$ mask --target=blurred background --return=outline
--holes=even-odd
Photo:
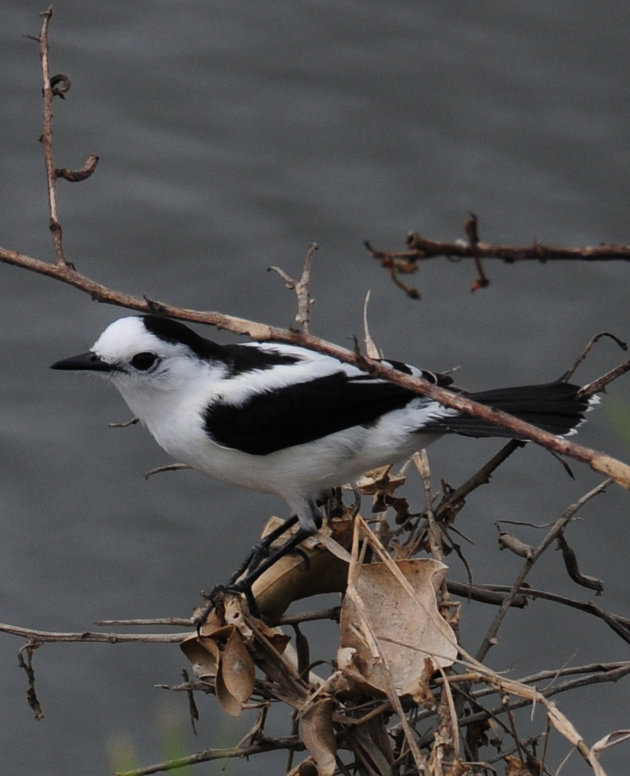
[[[55,159],[57,166],[80,168],[89,152],[101,156],[97,171],[86,183],[59,183],[59,212],[68,256],[83,273],[118,290],[287,327],[295,314],[294,297],[267,267],[274,264],[297,276],[309,243],[317,241],[312,284],[312,332],[343,345],[362,335],[362,307],[369,289],[371,334],[386,355],[442,371],[458,365],[457,383],[473,389],[554,379],[564,372],[593,334],[605,330],[629,338],[628,267],[621,263],[523,263],[511,266],[487,262],[491,287],[471,295],[472,265],[434,259],[408,280],[422,292],[422,301],[407,299],[363,249],[365,238],[378,248],[401,249],[410,229],[436,239],[457,240],[470,210],[478,214],[481,239],[498,243],[582,245],[630,242],[628,219],[630,148],[630,5],[577,2],[381,2],[352,0],[260,3],[150,0],[141,3],[58,0],[51,27],[51,73],[67,72],[73,85],[65,100],[55,100]],[[86,349],[120,311],[44,277],[3,265],[1,349],[0,618],[7,623],[59,631],[84,631],[100,618],[189,616],[201,590],[226,579],[250,547],[269,513],[286,511],[277,499],[242,491],[189,471],[142,479],[143,472],[169,461],[140,427],[111,430],[107,422],[129,419],[119,395],[98,380],[47,371],[50,362]],[[47,717],[37,723],[25,701],[26,680],[16,663],[21,640],[0,633],[0,749],[6,772],[44,776],[68,772],[101,775],[209,746],[234,746],[254,721],[253,713],[228,721],[212,697],[200,700],[199,736],[190,733],[185,698],[155,688],[157,683],[177,683],[186,661],[175,646],[65,644],[45,646],[36,653],[37,689]],[[41,152],[41,76],[36,42],[45,5],[28,0],[4,0],[0,13],[2,119],[0,245],[53,261]],[[602,478],[576,463],[573,481],[547,453],[531,446],[515,455],[470,501],[458,524],[475,581],[511,583],[522,562],[497,548],[495,520],[550,521]],[[577,612],[540,602],[510,614],[488,662],[514,678],[546,668],[628,658],[627,646],[602,623]],[[627,615],[628,497],[615,486],[587,506],[568,533],[584,572],[604,579],[600,607]],[[627,683],[576,691],[556,699],[589,743],[630,721]],[[434,480],[458,485],[500,447],[497,441],[448,439],[429,451]],[[630,454],[617,411],[630,397],[628,378],[619,381],[581,432],[579,441],[627,460]],[[548,552],[529,579],[533,585],[585,601],[593,595],[568,580],[558,553]],[[474,653],[495,612],[464,603],[461,629],[464,646]],[[604,339],[577,375],[585,383],[623,360],[624,353]],[[249,763],[229,762],[227,773],[277,772],[283,760],[267,755]],[[320,657],[335,654],[335,628],[308,627]],[[609,775],[626,773],[628,750],[618,746],[602,759]],[[566,773],[591,773],[574,753]],[[467,578],[460,560],[450,557],[452,578]],[[554,738],[554,767],[570,747]],[[195,773],[219,773],[224,763],[197,766]],[[542,533],[522,529],[521,537],[535,542]],[[287,734],[289,722],[280,715],[276,731]],[[419,483],[411,483],[410,496],[420,503]],[[205,336],[234,339],[207,328]],[[539,712],[532,729],[545,727]]]

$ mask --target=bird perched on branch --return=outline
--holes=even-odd
[[[299,538],[291,540],[292,546],[321,527],[321,498],[332,488],[354,480],[368,470],[404,459],[448,432],[479,437],[511,437],[513,433],[493,423],[455,410],[386,380],[368,374],[357,367],[303,347],[271,342],[221,345],[205,339],[181,323],[162,317],[147,315],[121,318],[109,325],[87,353],[53,363],[53,369],[94,371],[109,379],[161,447],[174,458],[222,480],[259,491],[275,493],[286,501],[300,522]],[[581,423],[592,400],[579,396],[579,386],[560,382],[464,394],[470,399],[504,411],[557,435],[568,434]],[[384,361],[388,365],[440,385],[449,385],[451,379],[398,362]]]

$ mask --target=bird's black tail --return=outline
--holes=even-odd
[[[584,419],[585,413],[591,405],[597,402],[597,398],[584,398],[579,396],[580,386],[562,382],[506,388],[464,394],[470,399],[495,409],[504,411],[524,421],[556,435],[565,435],[576,429]],[[432,422],[429,427],[421,430],[442,433],[448,432],[477,437],[514,437],[510,431],[480,418],[465,414],[451,415]]]

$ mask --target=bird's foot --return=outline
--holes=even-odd
[[[236,594],[240,596],[244,596],[251,615],[259,619],[260,614],[248,580],[246,578],[238,582],[231,582],[226,585],[217,585],[209,591],[202,589],[201,594],[207,602],[206,607],[194,618],[194,624],[199,635],[200,630],[207,621],[213,610],[217,610],[220,614],[224,614],[224,600],[226,595],[231,594]]]

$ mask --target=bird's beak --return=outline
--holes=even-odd
[[[93,351],[88,352],[58,361],[51,365],[51,369],[66,370],[77,370],[90,371],[109,372],[115,370],[115,366],[104,361]]]

